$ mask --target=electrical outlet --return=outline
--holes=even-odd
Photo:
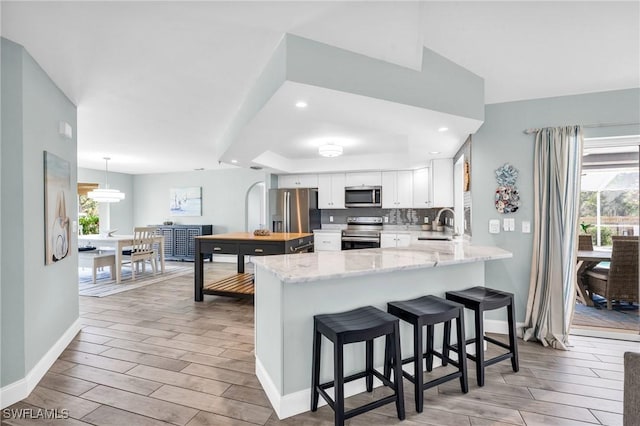
[[[389,218],[390,217],[386,216],[384,218],[384,223],[388,223],[389,222]]]
[[[531,228],[530,221],[522,221],[522,233],[529,233],[531,232]]]
[[[509,221],[509,231],[511,232],[515,231],[515,218],[510,218]]]
[[[427,224],[429,223],[429,218],[430,217],[426,216],[424,218],[424,223]]]
[[[334,221],[334,217],[333,216],[329,216],[329,222],[333,223],[332,222]]]
[[[489,221],[489,233],[496,234],[500,233],[500,222],[498,219],[494,219]]]

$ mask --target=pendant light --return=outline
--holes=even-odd
[[[125,198],[125,194],[116,189],[110,189],[108,182],[108,162],[110,159],[110,157],[103,157],[105,161],[105,188],[98,188],[88,192],[87,196],[97,202],[102,203],[113,203],[121,201]]]

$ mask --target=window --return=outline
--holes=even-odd
[[[585,140],[582,166],[580,224],[584,230],[593,236],[594,247],[610,247],[612,243],[611,237],[615,235],[639,235],[639,164],[638,160],[640,137],[625,137],[623,138],[602,138]]]

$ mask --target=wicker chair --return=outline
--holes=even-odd
[[[592,236],[590,235],[579,235],[578,248],[578,250],[583,251],[593,251],[593,245]]]
[[[604,270],[592,270],[585,273],[587,280],[587,285],[589,292],[593,299],[593,294],[599,294],[607,299],[607,309],[612,310],[612,300],[632,302],[638,302],[639,289],[638,256],[638,241],[633,239],[614,239],[610,267],[608,273]]]

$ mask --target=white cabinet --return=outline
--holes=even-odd
[[[381,233],[381,239],[380,244],[381,248],[400,247],[409,247],[411,239],[411,235],[407,233]]]
[[[341,251],[341,231],[331,232],[322,232],[314,232],[314,251]]]
[[[360,172],[356,173],[346,173],[346,187],[365,186],[380,186],[382,183],[381,176],[381,172]]]
[[[453,207],[453,163],[452,159],[437,159],[431,161],[431,167],[415,170],[413,173],[413,208],[426,208],[449,207]]]
[[[413,208],[428,208],[432,207],[431,192],[430,184],[431,180],[430,172],[430,168],[424,168],[420,169],[414,170],[413,175]]]
[[[337,174],[322,174],[318,175],[318,208],[323,209],[341,209],[345,208],[345,173],[339,173]]]
[[[389,172],[382,172],[382,208],[409,208],[413,206],[413,171],[391,171]]]
[[[303,174],[301,175],[278,175],[278,188],[318,188],[318,174]]]
[[[432,184],[431,200],[433,207],[453,207],[454,203],[453,184],[453,159],[434,159],[431,164]]]

